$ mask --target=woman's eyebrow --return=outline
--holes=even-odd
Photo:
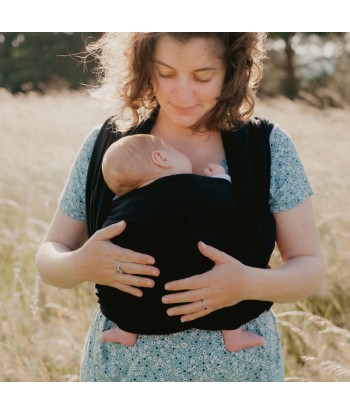
[[[199,68],[194,70],[194,72],[214,71],[215,71],[219,68],[217,67],[202,67],[204,68]],[[167,64],[163,62],[158,60],[154,60],[154,64],[155,63],[159,65],[165,66],[170,69],[174,69],[174,68]]]
[[[173,69],[171,66],[165,63],[158,60],[154,60],[154,64],[155,63],[159,65],[165,66],[171,69]]]

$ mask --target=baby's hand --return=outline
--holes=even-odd
[[[225,170],[221,165],[214,163],[209,163],[207,167],[203,170],[207,177],[208,176],[210,177],[214,175],[221,174],[225,174]]]

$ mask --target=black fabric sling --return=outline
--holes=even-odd
[[[142,133],[146,134],[150,133],[155,120],[151,117],[124,133],[114,131],[114,128],[111,123],[111,118],[106,121],[103,125],[96,140],[90,161],[87,175],[86,192],[86,204],[87,226],[89,237],[93,235],[96,231],[100,229],[108,211],[109,211],[114,194],[108,188],[104,181],[101,167],[104,154],[109,146],[118,139],[126,135]]]
[[[253,267],[264,268],[268,267],[268,263],[275,243],[275,223],[272,215],[269,210],[270,167],[270,149],[269,138],[273,125],[264,119],[253,118],[237,132],[222,134],[223,143],[229,170],[232,180],[232,188],[236,210],[235,232],[236,238],[234,250],[236,258],[245,264]],[[131,306],[124,309],[125,318],[121,320],[119,326],[125,330],[140,333],[152,334],[176,332],[193,327],[208,329],[229,329],[236,328],[259,315],[271,307],[272,302],[254,301],[243,301],[235,306],[218,310],[204,317],[188,323],[181,323],[177,317],[157,318],[160,313],[150,314],[151,318],[147,318],[147,311],[143,315],[141,307],[138,311],[137,303],[139,299],[109,287],[96,285],[97,291],[102,312],[110,319],[118,324],[117,317],[121,318],[123,299]],[[113,132],[109,119],[102,127],[93,151],[88,172],[86,194],[88,231],[90,236],[97,230],[101,228],[105,219],[112,207],[114,194],[109,190],[104,182],[101,169],[102,158],[106,150],[114,141],[126,135],[150,132],[155,119],[151,118],[124,133]],[[114,298],[119,298],[119,314],[114,314],[113,309],[118,307],[113,307]]]

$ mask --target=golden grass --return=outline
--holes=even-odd
[[[34,255],[57,204],[57,200],[72,162],[83,138],[92,127],[103,122],[109,113],[78,93],[59,93],[42,96],[34,94],[13,96],[0,90],[0,140],[1,144],[0,161],[1,176],[0,185],[0,275],[1,279],[0,302],[0,381],[77,381],[80,356],[91,316],[96,306],[92,284],[86,284],[71,290],[61,290],[42,284],[38,277],[34,263]],[[327,275],[323,295],[291,305],[274,305],[280,326],[286,359],[287,381],[350,381],[350,292],[349,288],[350,242],[349,190],[350,179],[348,163],[350,118],[347,110],[319,110],[281,98],[259,103],[258,112],[278,123],[291,134],[296,144],[315,192],[314,206],[327,266]],[[278,254],[274,253],[274,261],[278,262]]]
[[[350,142],[348,133],[350,125],[350,110],[329,109],[319,110],[300,102],[292,102],[284,98],[264,100],[259,106],[258,112],[277,123],[291,135],[301,156],[306,171],[314,191],[313,204],[326,264],[326,276],[322,295],[299,302],[294,305],[274,305],[280,326],[286,359],[287,379],[294,380],[337,381],[350,380],[350,281],[349,277],[350,261],[350,185],[349,166]],[[278,262],[278,252],[273,258]]]
[[[89,104],[85,98],[76,93],[70,93],[41,96],[35,94],[15,97],[0,93],[1,119],[0,141],[2,149],[0,157],[1,174],[0,191],[0,256],[1,270],[0,311],[1,330],[0,335],[0,381],[54,381],[77,380],[79,360],[83,341],[95,302],[92,286],[82,286],[72,290],[59,290],[40,283],[34,264],[35,253],[55,209],[58,198],[71,164],[84,136],[96,125],[104,121],[107,115],[101,108]]]

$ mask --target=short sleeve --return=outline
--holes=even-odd
[[[87,173],[91,156],[100,128],[101,127],[96,127],[87,135],[80,148],[74,161],[67,180],[59,199],[59,206],[64,213],[75,220],[82,221],[86,221],[85,193]]]
[[[295,146],[289,135],[283,130],[276,125],[271,133],[270,139],[271,157],[271,172],[270,195],[270,211],[275,213],[285,211],[293,208],[300,204],[306,199],[313,194],[313,192],[306,175]]]

